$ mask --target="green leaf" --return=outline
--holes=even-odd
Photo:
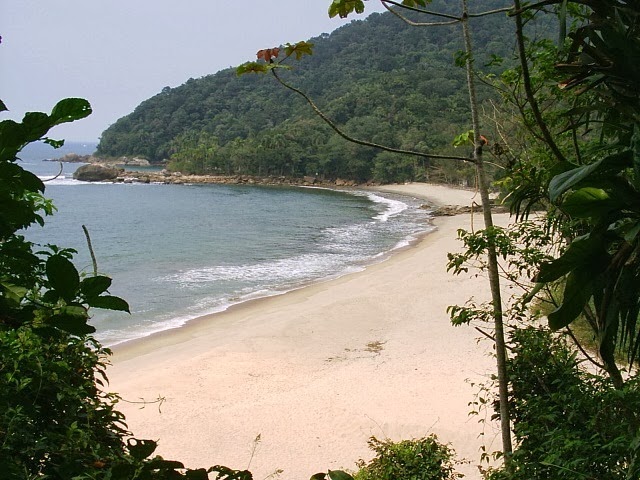
[[[550,181],[549,188],[549,196],[551,201],[554,202],[558,197],[598,169],[604,158],[591,164],[579,167],[557,175]]]
[[[184,477],[188,480],[209,480],[209,477],[207,472],[206,469],[201,468],[199,469],[193,470],[189,470],[185,472]]]
[[[565,327],[577,318],[582,312],[586,304],[591,297],[593,290],[593,272],[589,269],[578,269],[569,274],[566,281],[562,305],[548,315],[549,325],[552,330],[557,330]]]
[[[77,295],[80,281],[78,272],[74,265],[66,258],[58,254],[50,256],[46,263],[46,273],[51,286],[58,294],[62,298],[67,302],[71,302]]]
[[[578,190],[572,193],[565,199],[561,205],[562,210],[573,217],[582,218],[598,217],[607,214],[611,209],[620,206],[613,202],[607,192],[600,188],[586,187]]]
[[[473,130],[469,130],[456,136],[451,144],[455,147],[459,147],[462,146],[469,145],[473,146],[474,142],[474,134]]]
[[[323,472],[321,472],[315,474],[310,477],[310,480],[325,480],[326,476],[327,475]]]
[[[50,116],[53,125],[57,125],[62,123],[66,123],[81,119],[86,117],[92,113],[91,106],[87,100],[79,98],[67,98],[58,102],[53,109]]]
[[[48,319],[48,323],[57,328],[68,332],[73,335],[82,336],[95,332],[95,328],[87,323],[89,318],[86,309],[81,306],[74,305],[62,308],[59,313],[53,315]]]
[[[57,140],[46,137],[42,139],[43,142],[53,147],[54,148],[60,148],[64,145],[65,141],[63,140]]]
[[[252,62],[246,62],[236,68],[236,74],[239,76],[243,75],[247,73],[267,73],[271,69],[269,64],[264,63]]]
[[[401,4],[410,7],[426,7],[427,3],[430,3],[431,0],[403,0]]]
[[[108,277],[104,276],[94,276],[85,278],[80,284],[80,291],[87,297],[96,297],[101,294],[108,290],[112,283],[112,279]]]
[[[26,295],[28,291],[27,288],[15,285],[5,282],[1,282],[0,285],[2,289],[3,296],[14,303],[19,304]]]
[[[328,473],[330,480],[354,480],[352,476],[345,472],[340,470],[329,470]]]
[[[329,8],[328,12],[330,18],[334,18],[337,14],[341,18],[345,18],[351,13],[355,12],[359,14],[364,12],[365,8],[364,4],[362,0],[333,0],[333,1]]]
[[[35,141],[38,140],[48,132],[50,128],[54,125],[48,115],[41,112],[26,112],[22,121],[23,134],[27,142]]]
[[[0,102],[0,112],[4,111],[8,111],[8,109],[5,104],[1,99]]]
[[[157,443],[155,441],[149,440],[130,439],[127,441],[129,452],[135,459],[141,461],[145,459],[151,455],[155,451],[157,447]]]
[[[100,296],[88,299],[87,300],[88,305],[91,307],[125,312],[130,313],[130,309],[128,303],[124,300],[119,297],[107,295],[102,295],[104,296]]]
[[[557,280],[571,271],[582,266],[587,265],[601,269],[607,260],[607,255],[603,239],[599,236],[584,235],[576,238],[559,258],[551,262],[541,264],[539,272],[536,278],[536,282],[547,283]]]
[[[304,55],[313,55],[313,50],[314,44],[309,42],[301,41],[294,44],[287,43],[285,46],[285,53],[288,57],[295,53],[296,60],[300,60]]]

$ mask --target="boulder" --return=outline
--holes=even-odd
[[[73,173],[73,178],[77,180],[90,182],[115,180],[121,172],[118,169],[97,164],[88,164],[80,167]]]

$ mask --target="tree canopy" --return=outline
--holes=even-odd
[[[279,175],[317,175],[332,179],[339,177],[356,180],[399,181],[425,178],[426,159],[412,159],[346,143],[331,132],[296,95],[283,89],[276,83],[246,75],[238,77],[229,69],[198,79],[190,79],[179,88],[168,88],[139,105],[132,113],[118,121],[103,133],[97,154],[113,156],[143,155],[154,161],[172,158],[176,160],[174,168],[196,173]],[[452,146],[452,138],[469,128],[465,72],[454,61],[464,47],[459,33],[452,28],[419,29],[406,25],[389,13],[374,13],[365,20],[353,22],[332,32],[309,40],[314,46],[313,55],[302,58],[294,70],[281,74],[291,83],[308,93],[332,119],[352,135],[396,147],[462,154]],[[477,19],[474,39],[478,47],[477,63],[489,73],[499,73],[500,67],[491,63],[495,56],[510,58],[513,47],[512,23],[503,15]],[[430,174],[445,181],[473,176],[469,169],[461,174],[456,173],[457,167],[436,163],[439,167]],[[504,0],[483,0],[473,7],[478,9],[504,6]],[[489,88],[480,88],[480,99],[497,98]],[[439,0],[437,7],[452,12],[458,7]]]

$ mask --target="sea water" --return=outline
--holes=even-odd
[[[361,270],[371,263],[377,262],[431,228],[428,214],[417,199],[359,190],[340,191],[315,188],[294,188],[236,185],[182,185],[87,183],[73,180],[72,173],[78,165],[65,164],[62,174],[51,180],[60,168],[58,163],[42,161],[43,152],[30,150],[22,154],[22,165],[46,180],[46,196],[54,201],[58,211],[46,220],[46,226],[29,228],[26,233],[29,240],[43,245],[49,243],[77,249],[75,264],[89,275],[93,269],[82,225],[88,229],[100,272],[114,278],[110,293],[125,298],[130,304],[132,315],[95,309],[91,322],[97,329],[96,336],[107,346],[179,326],[196,317],[225,310],[229,306],[252,299],[280,294],[303,286]]]

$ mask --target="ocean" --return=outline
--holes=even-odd
[[[222,311],[232,305],[253,299],[275,295],[364,269],[367,265],[384,260],[392,251],[407,245],[418,236],[432,229],[428,212],[419,208],[423,202],[414,198],[355,189],[343,191],[314,188],[295,188],[235,185],[179,185],[88,183],[72,180],[72,174],[78,164],[64,164],[62,174],[46,183],[45,196],[53,200],[58,212],[46,219],[46,227],[33,226],[25,232],[28,239],[39,244],[52,244],[77,249],[76,266],[89,275],[92,270],[90,256],[81,225],[88,227],[100,272],[114,278],[110,294],[121,296],[129,302],[132,314],[94,309],[91,322],[97,329],[95,336],[107,347],[179,326],[199,316]],[[96,144],[69,144],[59,151],[30,147],[21,153],[22,165],[46,180],[58,173],[59,163],[42,161],[72,151],[80,154],[92,152]]]

